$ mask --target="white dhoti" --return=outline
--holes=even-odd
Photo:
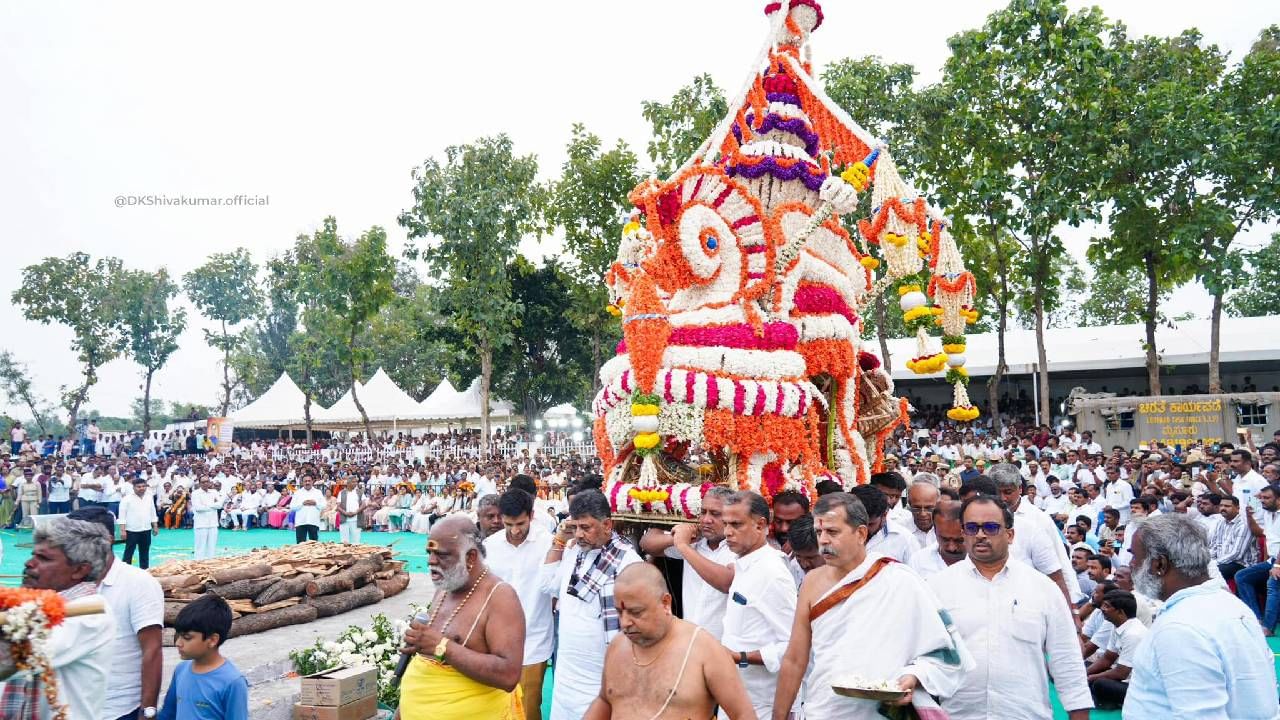
[[[562,596],[559,614],[559,643],[557,651],[550,720],[580,720],[600,692],[606,646],[603,623],[599,616],[599,603],[589,604],[571,596]]]
[[[196,560],[206,559],[215,557],[216,551],[218,528],[216,527],[198,528],[194,530],[194,554]]]
[[[357,518],[344,518],[344,521],[339,526],[341,542],[347,544],[360,544],[361,540],[361,530]]]
[[[805,717],[826,720],[877,720],[878,702],[839,696],[831,689],[833,683],[851,674],[872,681],[894,682],[905,673],[918,677],[921,688],[931,695],[947,697],[955,693],[973,662],[944,624],[936,598],[919,575],[901,563],[888,563],[867,584],[811,622],[813,660],[808,694],[804,706]],[[866,575],[880,555],[870,552],[862,564],[837,583],[827,594]]]

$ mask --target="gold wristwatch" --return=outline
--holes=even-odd
[[[447,637],[441,639],[434,649],[433,655],[437,661],[443,663],[445,658],[445,655],[449,641]]]

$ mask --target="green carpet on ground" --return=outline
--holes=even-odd
[[[238,531],[220,529],[217,541],[217,555],[238,555],[260,547],[277,547],[294,543],[295,535],[293,530],[257,529]],[[426,536],[405,532],[384,533],[364,531],[361,540],[366,545],[392,545],[396,558],[409,562],[407,568],[410,573],[428,573],[425,548]],[[150,559],[153,566],[172,559],[193,559],[194,533],[191,529],[163,530],[152,541]],[[29,557],[32,535],[29,530],[0,530],[0,541],[3,545],[3,560],[0,564],[0,575],[21,575],[23,566]],[[339,532],[320,532],[320,540],[339,542]],[[20,584],[20,578],[0,578],[0,586],[14,586]],[[117,543],[114,548],[117,557],[123,557],[124,543]]]
[[[295,539],[293,530],[256,529],[248,531],[233,531],[221,529],[218,536],[218,555],[237,555],[259,547],[276,547],[293,543]],[[407,570],[413,573],[428,573],[425,548],[426,536],[409,533],[386,533],[365,531],[362,535],[362,542],[371,545],[392,545],[397,558],[408,562]],[[152,540],[151,561],[153,565],[172,559],[193,559],[194,534],[192,530],[163,530]],[[30,555],[31,532],[24,530],[0,530],[0,541],[3,545],[3,559],[0,563],[0,575],[20,576],[24,564]],[[550,700],[554,674],[553,670],[549,670],[544,685],[543,717],[549,717]],[[1115,720],[1121,717],[1120,711],[1094,711],[1091,716],[1097,720]],[[1277,674],[1280,678],[1280,638],[1268,638],[1268,643],[1276,657]],[[1055,693],[1051,693],[1055,718],[1065,719],[1067,715],[1061,706]],[[0,586],[15,586],[21,583],[19,577],[0,577]],[[337,542],[340,535],[336,532],[320,532],[320,540]],[[123,542],[115,546],[116,556],[122,556],[124,548]]]

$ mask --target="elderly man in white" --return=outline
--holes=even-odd
[[[1050,674],[1062,703],[1072,720],[1086,720],[1093,706],[1070,609],[1063,604],[1059,588],[1041,573],[1010,556],[1010,545],[1015,535],[1013,514],[999,499],[979,494],[965,502],[960,511],[968,558],[930,577],[929,583],[951,617],[977,663],[955,694],[942,703],[952,720],[1050,720],[1053,716],[1048,687]]]

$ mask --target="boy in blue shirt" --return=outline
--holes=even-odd
[[[231,662],[220,655],[219,648],[231,630],[232,612],[225,599],[211,595],[205,595],[187,605],[179,614],[174,625],[178,650],[184,661],[176,667],[159,715],[160,720],[248,720],[248,687],[246,679]]]

